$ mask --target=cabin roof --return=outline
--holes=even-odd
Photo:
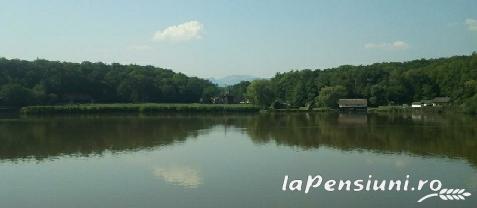
[[[448,103],[450,101],[450,97],[435,97],[433,100],[433,102],[438,103]]]

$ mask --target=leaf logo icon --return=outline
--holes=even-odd
[[[441,189],[438,193],[435,193],[429,194],[421,198],[417,201],[419,203],[425,200],[426,199],[437,196],[442,200],[465,200],[465,197],[467,197],[471,196],[471,193],[467,192],[465,192],[465,189],[449,189],[443,188],[445,189]]]

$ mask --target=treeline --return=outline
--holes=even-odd
[[[447,96],[451,98],[451,104],[461,106],[468,111],[477,113],[477,55],[475,51],[471,56],[456,56],[448,58],[430,59],[425,59],[403,62],[380,63],[364,66],[354,66],[346,65],[335,68],[322,70],[302,70],[276,74],[273,78],[265,80],[255,80],[248,84],[246,95],[254,102],[266,108],[276,101],[284,103],[292,107],[300,107],[312,103],[316,106],[329,107],[336,107],[338,98],[368,98],[368,105],[373,106],[411,104],[411,102]],[[240,88],[244,83],[234,88]]]
[[[471,55],[404,62],[379,63],[365,66],[352,66],[348,65],[322,70],[296,70],[284,73],[277,73],[273,78],[244,82],[221,89],[207,80],[188,76],[165,69],[149,66],[94,63],[89,62],[77,63],[59,62],[42,60],[28,61],[0,58],[0,106],[48,105],[70,103],[141,103],[148,102],[171,103],[186,103],[209,102],[213,96],[230,95],[239,101],[250,101],[265,108],[277,103],[290,107],[300,107],[310,105],[317,107],[337,107],[337,100],[341,98],[367,98],[369,106],[380,106],[409,104],[414,101],[432,99],[436,97],[450,97],[452,106],[458,106],[471,113],[477,113],[477,53]]]
[[[74,63],[40,60],[29,61],[0,58],[0,106],[17,106],[74,103],[89,103],[93,102],[102,103],[158,102],[167,103],[193,103],[217,94],[220,89],[208,80],[188,76],[165,69],[147,66],[95,63],[88,62]]]

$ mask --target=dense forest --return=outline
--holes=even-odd
[[[379,63],[363,66],[346,65],[335,68],[320,70],[296,70],[284,73],[278,73],[270,79],[255,80],[250,82],[246,81],[222,89],[207,80],[188,76],[165,69],[149,66],[110,64],[85,62],[79,63],[58,62],[42,60],[28,61],[0,58],[0,106],[17,106],[74,103],[141,103],[148,102],[171,103],[188,103],[209,102],[213,96],[230,95],[237,101],[249,100],[253,103],[266,108],[277,101],[291,107],[299,107],[311,104],[318,107],[336,107],[338,98],[367,98],[369,106],[399,105],[439,97],[450,97],[452,105],[459,106],[468,111],[477,113],[477,52],[472,55],[433,59],[423,59],[406,62]]]
[[[277,100],[292,107],[298,107],[313,103],[315,106],[336,107],[338,98],[368,98],[368,105],[373,106],[411,104],[411,102],[432,99],[440,96],[451,97],[451,103],[456,106],[461,106],[469,111],[477,112],[477,52],[471,55],[467,56],[456,56],[448,58],[430,59],[424,59],[405,62],[378,63],[365,66],[354,66],[346,65],[335,68],[320,70],[298,70],[282,73],[277,73],[273,78],[253,81],[247,86],[247,95],[253,102],[262,106],[268,106]],[[241,89],[246,83],[242,83],[230,88]]]
[[[208,98],[218,93],[218,87],[207,80],[194,77],[189,77],[183,74],[174,72],[170,70],[147,66],[95,63],[88,62],[76,63],[59,62],[42,60],[28,61],[0,58],[0,106],[19,106],[43,104],[54,104],[87,102],[88,103],[139,102],[187,103],[198,102],[202,98]]]

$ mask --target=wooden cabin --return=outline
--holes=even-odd
[[[450,101],[450,97],[436,97],[431,101],[433,102],[433,106],[443,106],[448,105]]]
[[[342,110],[347,111],[349,110],[354,111],[367,110],[367,99],[339,99],[338,103],[339,105],[339,109]]]
[[[448,97],[435,97],[434,99],[430,100],[423,100],[419,102],[413,102],[411,106],[414,108],[417,108],[431,106],[445,106],[449,104],[450,102],[450,98]]]

